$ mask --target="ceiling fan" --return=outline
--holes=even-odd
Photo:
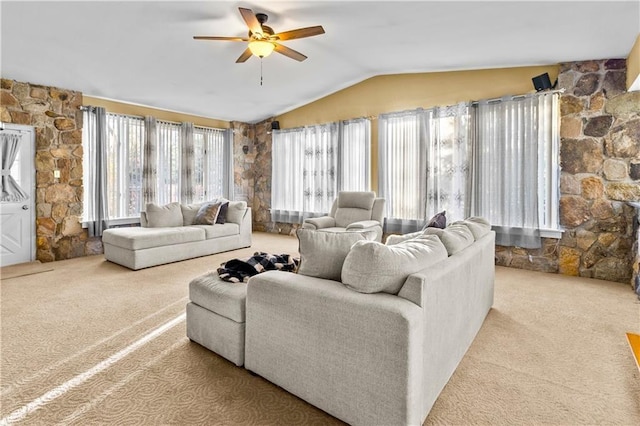
[[[248,46],[236,61],[236,63],[243,63],[253,55],[263,58],[271,54],[274,50],[279,53],[298,61],[303,61],[308,58],[303,54],[279,43],[281,41],[304,38],[326,33],[322,26],[316,26],[296,29],[279,33],[274,33],[273,29],[265,24],[268,18],[267,14],[259,13],[255,14],[251,9],[243,8],[239,8],[240,13],[249,29],[248,37],[198,36],[192,37],[197,40],[208,40],[239,41],[248,42]]]

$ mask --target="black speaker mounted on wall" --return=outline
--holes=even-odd
[[[533,85],[536,91],[541,91],[549,89],[555,88],[557,83],[557,79],[555,84],[551,84],[550,78],[548,73],[545,73],[538,76],[532,78]]]
[[[279,121],[273,121],[271,124],[271,129],[274,130],[279,130],[280,128]]]

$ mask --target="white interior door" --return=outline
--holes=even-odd
[[[0,201],[0,266],[4,266],[27,262],[35,260],[35,171],[34,150],[35,140],[33,127],[27,126],[0,123],[0,134],[16,134],[20,136],[19,148],[16,158],[9,171],[2,170],[3,174],[9,173],[28,196],[26,200],[18,202]]]

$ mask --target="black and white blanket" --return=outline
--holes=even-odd
[[[220,279],[230,282],[247,282],[249,278],[259,273],[270,270],[295,271],[299,262],[299,258],[294,258],[288,254],[275,255],[262,252],[256,252],[252,257],[241,259],[233,259],[223,263],[217,270]]]

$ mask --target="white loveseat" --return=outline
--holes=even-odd
[[[193,225],[193,219],[202,204],[181,205],[172,203],[153,212],[141,212],[141,227],[114,228],[105,230],[102,237],[105,259],[134,270],[251,246],[252,221],[251,210],[244,201],[229,201],[224,224],[217,223],[212,225]]]
[[[392,247],[363,239],[351,245],[341,268],[342,281],[303,275],[305,261],[324,262],[317,252],[305,259],[302,238],[300,274],[272,271],[256,275],[248,281],[246,297],[245,367],[315,406],[352,425],[421,425],[474,339],[493,303],[495,270],[494,263],[495,234],[487,224],[472,222],[467,224],[456,223],[444,230],[431,230],[407,236],[391,238]],[[335,256],[330,263],[306,270],[319,271],[335,267]],[[341,248],[334,241],[329,250],[334,253]],[[402,276],[403,266],[414,272]],[[359,291],[354,291],[346,281]]]

